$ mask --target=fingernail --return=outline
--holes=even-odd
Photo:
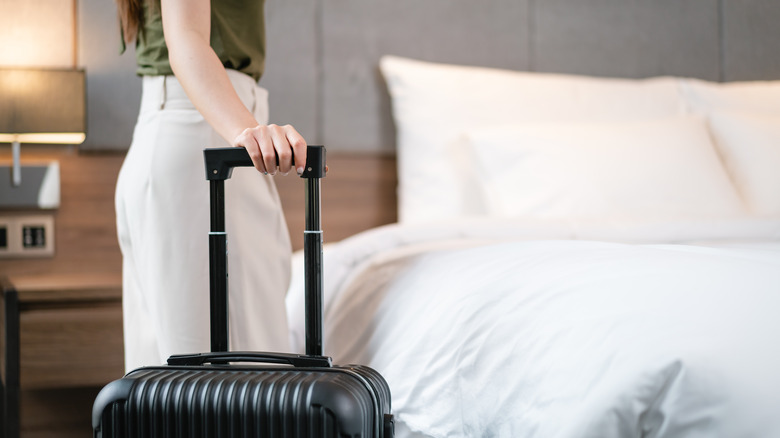
[[[299,176],[303,174],[304,170],[304,168],[302,167],[300,167],[296,169],[297,173]]]

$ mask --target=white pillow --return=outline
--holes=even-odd
[[[741,217],[746,214],[741,200],[724,169],[711,143],[704,120],[692,116],[664,120],[621,123],[561,123],[525,124],[508,127],[469,131],[464,137],[475,159],[475,166],[483,177],[480,184],[486,198],[490,215],[500,217],[515,217],[613,223],[670,220],[694,220]]]
[[[430,63],[387,56],[381,59],[381,68],[388,85],[397,132],[399,184],[399,221],[404,223],[423,222],[484,214],[483,208],[470,188],[475,184],[466,177],[465,160],[453,147],[460,133],[469,128],[517,123],[551,121],[621,121],[666,117],[684,113],[686,107],[679,96],[676,79],[668,78],[637,80],[596,78],[570,75],[544,74]]]
[[[780,217],[780,115],[764,115],[745,113],[713,112],[709,117],[710,127],[717,147],[738,189],[755,215],[770,217]]]
[[[749,112],[780,115],[780,81],[761,81],[718,83],[695,79],[680,79],[680,92],[691,112],[698,114],[708,114],[713,111],[726,111]]]

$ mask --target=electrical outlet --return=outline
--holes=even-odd
[[[31,216],[9,216],[0,218],[0,258],[37,257],[52,257],[54,253],[54,220],[52,215],[35,215]]]

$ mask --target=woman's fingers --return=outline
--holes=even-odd
[[[291,147],[294,154],[294,162],[290,164],[295,167],[296,171],[300,176],[303,173],[306,162],[307,143],[303,137],[290,125],[286,125],[284,128],[287,140]]]
[[[247,151],[256,169],[260,172],[266,174],[268,173],[265,166],[262,153],[258,142],[253,132],[253,128],[247,128],[233,140],[233,147],[244,147]]]
[[[254,134],[260,149],[264,166],[268,174],[273,175],[277,174],[277,161],[274,142],[269,126],[259,125],[254,130]]]
[[[234,140],[234,146],[246,148],[257,170],[264,173],[274,175],[279,172],[285,175],[294,168],[298,174],[302,174],[306,159],[306,140],[290,125],[280,126],[272,124],[270,125],[259,125],[255,127],[246,129]]]
[[[282,127],[275,125],[270,125],[269,128],[270,137],[272,141],[272,148],[274,151],[274,158],[275,164],[278,164],[278,169],[283,175],[287,175],[291,168],[292,156],[293,154],[291,146],[287,138],[285,131]]]

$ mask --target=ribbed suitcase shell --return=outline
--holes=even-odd
[[[141,368],[105,387],[96,400],[93,412],[94,438],[193,438],[218,437],[222,438],[271,437],[309,438],[322,437],[389,437],[393,436],[389,388],[376,371],[364,366],[301,369],[293,367],[217,366],[155,367]]]

